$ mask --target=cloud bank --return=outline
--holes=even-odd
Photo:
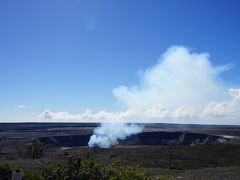
[[[49,120],[67,120],[87,122],[110,122],[114,121],[129,122],[163,122],[186,123],[228,124],[240,124],[239,120],[240,116],[240,89],[227,88],[221,78],[221,74],[225,71],[231,69],[232,65],[230,64],[219,66],[212,66],[209,54],[205,53],[196,53],[185,47],[181,46],[172,46],[163,53],[155,66],[148,68],[139,75],[139,83],[133,87],[120,86],[113,89],[113,94],[122,105],[124,110],[116,112],[109,112],[105,110],[95,113],[90,110],[80,114],[74,115],[67,112],[53,112],[49,110],[45,110],[39,117]]]

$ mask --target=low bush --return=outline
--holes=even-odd
[[[67,163],[63,163],[51,166],[44,171],[43,176],[45,179],[50,180],[62,179],[66,180],[70,180],[74,179],[79,180],[97,180],[95,179],[102,180],[146,180],[150,178],[148,178],[149,172],[144,169],[138,167],[128,166],[122,166],[124,165],[118,162],[111,163],[110,165],[104,166],[101,165],[96,162],[89,160],[81,160],[80,158],[76,159],[75,159],[71,157]]]
[[[167,177],[169,176],[158,176],[158,178],[157,176],[155,180],[174,180],[174,177],[173,176]]]
[[[45,144],[38,140],[34,141],[31,145],[28,146],[27,151],[27,157],[34,159],[38,159],[42,157],[44,153],[45,148]]]
[[[4,163],[0,163],[0,180],[10,180],[11,179],[12,171],[9,165]]]
[[[34,170],[32,171],[28,171],[24,172],[23,177],[24,180],[44,180],[44,179],[40,172]]]

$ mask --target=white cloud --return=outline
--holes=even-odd
[[[104,110],[95,113],[88,109],[85,113],[74,115],[67,112],[53,112],[49,110],[44,111],[39,117],[50,120],[64,120],[98,122],[106,122],[111,121],[124,122],[128,121],[135,122],[163,122],[186,123],[228,124],[240,124],[239,117],[240,119],[240,89],[229,89],[225,86],[223,81],[220,76],[222,72],[231,69],[233,65],[229,64],[221,66],[213,66],[210,61],[208,53],[197,53],[191,52],[188,48],[181,46],[172,46],[162,55],[156,65],[143,71],[139,76],[139,83],[133,87],[120,86],[113,89],[113,95],[122,103],[125,110],[118,112],[109,112]],[[226,96],[226,91],[231,96]]]
[[[193,107],[181,106],[182,107],[178,107],[173,113],[173,118],[177,118],[175,119],[181,118],[185,118],[194,117],[195,115],[195,109]]]
[[[226,65],[218,67],[214,67],[209,60],[209,55],[206,53],[201,53],[199,54],[190,52],[187,48],[179,46],[173,46],[168,49],[161,57],[156,65],[146,70],[140,77],[140,83],[136,86],[130,87],[123,86],[113,89],[113,93],[126,107],[140,109],[157,105],[166,106],[169,108],[176,108],[180,106],[192,106],[201,107],[203,106],[213,99],[218,99],[222,97],[225,88],[221,83],[220,72],[229,69],[229,65]]]
[[[31,109],[32,107],[33,106],[20,105],[16,107],[15,106],[15,110],[20,110],[27,109]]]
[[[223,118],[227,120],[239,120],[240,118],[240,89],[229,89],[228,92],[231,97],[231,100],[227,101],[223,101],[219,102],[214,101],[210,102],[202,112],[203,116],[214,118]]]

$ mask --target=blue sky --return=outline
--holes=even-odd
[[[138,84],[138,72],[156,64],[161,54],[172,45],[182,45],[190,48],[194,51],[200,53],[205,52],[210,54],[211,63],[216,66],[232,63],[235,67],[221,74],[226,87],[237,88],[240,84],[239,74],[240,70],[240,26],[239,22],[240,16],[240,3],[236,0],[203,1],[189,0],[182,1],[172,0],[165,1],[161,0],[150,1],[144,0],[29,0],[8,0],[0,2],[0,81],[1,85],[0,96],[0,121],[34,121],[43,110],[48,109],[55,111],[65,111],[75,113],[80,113],[89,107],[95,111],[103,110],[116,111],[121,106],[114,96],[112,90],[121,85],[129,87]],[[21,105],[26,105],[20,110],[14,109]]]

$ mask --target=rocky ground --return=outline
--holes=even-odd
[[[31,143],[34,139],[62,137],[62,141],[75,141],[76,139],[67,136],[77,136],[91,134],[93,129],[97,125],[67,124],[68,125],[60,124],[41,124],[13,125],[0,124],[0,145],[1,149],[0,158],[0,162],[8,162],[12,167],[25,170],[29,170],[36,169],[40,170],[49,165],[67,160],[70,156],[74,156],[83,158],[89,158],[105,164],[118,160],[128,164],[141,166],[149,170],[153,176],[159,176],[163,175],[177,179],[240,179],[240,163],[239,126],[214,126],[210,127],[200,126],[191,126],[187,127],[178,126],[166,127],[148,126],[143,132],[156,132],[152,137],[160,143],[162,138],[154,137],[164,134],[165,140],[169,140],[169,143],[161,144],[144,144],[126,142],[108,149],[93,149],[86,146],[67,147],[68,143],[63,144],[59,143],[47,145],[45,153],[42,158],[35,160],[30,159],[25,157],[26,146]],[[222,139],[227,141],[217,141],[212,143],[208,143],[203,139],[214,137]],[[186,133],[188,137],[186,140],[196,142],[194,143],[182,143],[186,137]],[[171,170],[170,167],[170,152],[171,156]],[[162,132],[174,133],[170,135]],[[147,135],[153,135],[151,133]]]

